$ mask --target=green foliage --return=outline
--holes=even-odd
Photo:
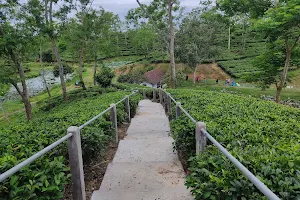
[[[101,95],[96,92],[87,92],[83,91],[74,95],[74,99],[67,103],[62,103],[51,110],[46,112],[41,111],[35,114],[35,118],[28,122],[22,121],[0,129],[0,137],[2,138],[0,144],[0,172],[3,173],[24,159],[29,157],[65,135],[68,127],[72,125],[78,126],[84,123],[107,108],[111,103],[115,102],[129,94],[128,92],[114,92]],[[0,184],[0,198],[4,200],[13,199],[39,199],[43,200],[50,199],[62,199],[65,185],[69,182],[69,171],[67,157],[67,145],[64,143],[58,147],[34,162]],[[112,132],[111,123],[109,119],[109,112],[102,117],[83,129],[81,132],[84,163],[94,156],[105,155],[108,144],[111,140],[112,136]],[[117,115],[119,123],[123,122],[126,116],[124,104],[117,105],[118,110]],[[130,104],[133,112],[134,112],[140,99],[140,95],[135,95],[130,98]],[[76,95],[84,97],[76,99]],[[86,97],[82,94],[86,93]]]
[[[153,27],[144,25],[138,30],[137,31],[132,39],[132,42],[131,42],[138,53],[143,55],[146,57],[153,51],[154,47],[154,43],[157,38],[157,36],[153,29]]]
[[[63,74],[65,75],[70,74],[74,72],[74,69],[69,65],[65,63],[63,63]],[[53,73],[55,77],[58,77],[59,75],[59,66],[57,65],[55,65],[53,69]]]
[[[4,96],[9,89],[10,85],[8,84],[6,84],[0,83],[0,96]]]
[[[42,61],[45,62],[54,62],[53,55],[52,51],[50,50],[42,52]]]
[[[111,84],[111,82],[114,76],[114,73],[110,68],[106,67],[102,67],[99,73],[97,74],[96,75],[96,80],[97,82],[100,86],[105,88],[110,86]]]
[[[279,105],[253,98],[215,92],[190,90],[170,90],[171,94],[176,100],[182,102],[183,106],[191,115],[197,121],[204,121],[207,125],[209,133],[218,141],[235,157],[282,199],[295,199],[299,198],[300,166],[300,156],[299,135],[300,126],[299,122],[300,111],[297,109]],[[222,155],[214,145],[208,142],[207,151],[203,154],[190,158],[189,168],[190,173],[187,179],[187,186],[191,188],[193,193],[197,199],[264,199],[263,195],[242,174],[227,158]],[[185,115],[180,118],[172,122],[171,127],[174,133],[175,143],[176,147],[179,151],[183,151],[186,155],[194,155],[195,149],[194,143],[195,143],[194,131],[195,125],[189,122]]]
[[[224,23],[219,19],[219,15],[212,9],[207,10],[204,8],[196,8],[184,18],[180,26],[180,29],[176,35],[176,55],[180,60],[182,62],[192,68],[195,68],[197,64],[200,64],[205,61],[214,61],[219,53],[216,42],[217,34],[223,31]]]
[[[121,74],[118,78],[118,80],[116,80],[120,83],[130,83],[130,80],[131,78],[129,74]]]

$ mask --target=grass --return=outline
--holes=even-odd
[[[255,97],[259,98],[263,95],[268,96],[275,96],[276,90],[275,88],[270,88],[263,91],[259,88],[255,87],[248,84],[240,84],[243,86],[239,87],[225,86],[222,80],[218,85],[215,84],[215,80],[208,79],[206,84],[202,83],[198,83],[194,85],[191,80],[189,81],[185,81],[180,88],[188,88],[199,89],[203,90],[216,91],[230,93],[234,93],[239,95],[243,95]],[[299,101],[300,101],[300,90],[299,88],[295,88],[291,89],[286,88],[282,90],[281,97],[282,100],[293,99]]]
[[[106,59],[105,58],[104,63],[116,62],[125,61],[134,61],[144,58],[144,56],[136,55],[132,56],[122,56],[111,58]]]
[[[24,64],[25,69],[29,69],[26,73],[25,71],[25,76],[28,80],[28,78],[32,78],[40,76],[40,75],[42,68],[40,64],[41,63],[35,62],[29,62]],[[47,63],[43,63],[45,71],[46,70],[52,70],[54,66],[54,65]]]

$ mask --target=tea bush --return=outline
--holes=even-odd
[[[282,199],[300,199],[300,110],[271,102],[229,94],[215,92],[190,90],[170,90],[173,97],[178,101],[183,103],[183,107],[188,111],[195,120],[199,121],[203,121],[207,124],[208,132],[218,141],[236,158],[274,192]],[[171,122],[171,126],[175,141],[175,146],[179,151],[183,151],[189,157],[189,167],[190,173],[187,179],[186,185],[192,189],[192,193],[196,196],[196,199],[266,199],[262,193],[252,184],[242,174],[226,157],[221,154],[215,146],[209,142],[205,153],[195,157],[195,139],[194,135],[195,125],[188,120],[184,115],[178,119]]]
[[[79,126],[104,110],[112,103],[117,102],[130,92],[113,92],[101,95],[87,95],[87,97],[79,99],[74,99],[70,102],[59,105],[49,111],[45,112],[39,111],[30,122],[25,121],[0,129],[0,173],[2,173],[64,136],[69,126]],[[59,199],[63,197],[64,186],[69,182],[69,170],[67,158],[67,147],[66,142],[24,168],[0,184],[0,199],[37,199],[41,200],[48,199]],[[83,157],[85,162],[96,154],[104,155],[112,136],[111,122],[109,120],[109,112],[102,117],[83,129],[81,130]],[[126,117],[125,107],[122,103],[117,106],[117,112],[118,122],[124,121]],[[139,95],[133,95],[130,99],[131,110],[133,115],[141,96]]]

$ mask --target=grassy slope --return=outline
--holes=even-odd
[[[183,85],[179,88],[190,88],[204,90],[217,91],[229,93],[234,93],[242,95],[247,95],[259,98],[262,95],[270,96],[274,96],[276,92],[276,88],[270,88],[264,91],[263,92],[260,88],[252,87],[239,87],[225,86],[223,82],[219,82],[218,86],[217,84],[216,86],[215,81],[216,80],[208,79],[207,84],[201,83],[197,83],[195,86],[191,81],[187,81],[183,83]],[[289,89],[285,88],[282,92],[281,97],[283,100],[290,99],[294,99],[300,101],[300,89]]]

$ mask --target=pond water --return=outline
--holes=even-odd
[[[29,95],[30,97],[35,96],[46,89],[42,76],[38,76],[40,77],[37,77],[26,80],[27,88],[28,86]],[[58,77],[54,77],[53,72],[50,70],[45,70],[45,77],[48,87],[49,88],[50,88],[56,85],[60,84],[60,78]],[[5,96],[5,99],[10,100],[20,99],[20,96],[16,90],[12,85],[9,90]],[[67,81],[72,79],[74,74],[69,74],[65,76]],[[22,90],[22,88],[21,83],[18,83],[19,88]]]

